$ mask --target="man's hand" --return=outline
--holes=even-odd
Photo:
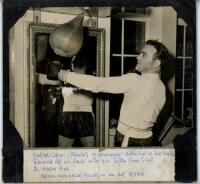
[[[67,71],[65,70],[60,70],[58,74],[58,79],[62,81],[67,82],[65,79],[66,79],[66,76],[64,75],[67,75]]]

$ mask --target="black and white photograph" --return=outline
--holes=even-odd
[[[3,182],[36,182],[40,180],[30,180],[26,160],[32,157],[26,156],[27,152],[32,150],[37,157],[41,159],[41,155],[50,154],[48,150],[52,151],[51,156],[57,151],[56,155],[66,152],[74,151],[77,155],[79,150],[88,150],[88,156],[91,150],[109,149],[114,154],[116,150],[129,151],[133,150],[141,151],[150,150],[156,158],[141,157],[141,167],[152,168],[149,164],[157,159],[158,151],[169,150],[174,153],[173,174],[169,178],[169,182],[193,182],[197,180],[197,157],[196,138],[197,132],[196,109],[196,12],[195,1],[190,2],[177,0],[172,3],[156,1],[147,3],[146,1],[118,4],[112,4],[104,6],[97,3],[92,6],[88,2],[68,6],[61,3],[50,5],[31,2],[26,5],[15,5],[17,14],[11,16],[10,11],[13,7],[4,1],[4,24],[3,66],[3,96],[4,103],[3,132]],[[81,173],[80,179],[78,174],[61,176],[54,175],[48,176],[41,175],[41,182],[79,182],[83,181],[93,182],[124,182],[149,181],[166,182],[165,176],[154,176],[148,181],[148,174],[138,171],[133,177],[130,171],[125,171],[117,175],[112,171],[113,180],[108,173],[101,173],[102,178],[108,174],[106,179],[98,180],[99,175],[94,181],[90,178],[92,174],[92,166],[88,164],[88,175]],[[40,170],[39,163],[33,159],[34,168],[33,175]],[[118,180],[122,175],[128,179]],[[120,161],[120,168],[126,161]],[[55,168],[56,173],[62,169]],[[46,165],[42,166],[43,172]],[[163,167],[168,167],[164,163]],[[138,174],[139,178],[134,178]]]

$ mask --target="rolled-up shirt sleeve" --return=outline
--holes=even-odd
[[[117,77],[97,77],[89,75],[78,74],[73,72],[68,72],[67,75],[67,82],[76,86],[83,89],[94,92],[95,93],[101,92],[110,93],[116,93],[114,94],[121,93],[126,93],[136,81],[132,75],[128,74]]]

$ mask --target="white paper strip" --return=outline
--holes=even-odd
[[[175,153],[173,149],[106,149],[102,150],[96,149],[56,149],[52,150],[48,149],[44,150],[36,149],[38,150],[24,150],[24,182],[65,182],[88,181],[174,181],[175,167],[174,168],[175,157]]]

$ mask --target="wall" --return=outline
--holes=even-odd
[[[150,18],[150,25],[149,38],[158,40],[164,44],[168,49],[170,53],[174,56],[176,56],[176,39],[177,19],[177,14],[175,10],[171,7],[156,7],[158,8],[153,8]],[[164,129],[167,127],[171,120],[172,119],[168,116],[165,115],[169,115],[171,108],[173,113],[174,100],[175,92],[175,75],[173,74],[175,63],[174,59],[169,63],[169,67],[165,72],[164,79],[167,79],[166,85],[167,87],[167,102],[161,114],[161,125],[160,126]],[[170,141],[165,140],[169,138],[168,135],[162,142],[163,146],[164,145],[172,140],[172,135],[170,135]],[[163,127],[164,123],[166,125]]]
[[[173,8],[168,7],[163,10],[163,25],[162,38],[162,42],[165,43],[165,44],[169,50],[173,55],[174,56],[176,56],[176,40],[177,22],[177,15]],[[168,104],[169,108],[172,108],[171,105],[170,101],[173,100],[173,106],[174,108],[175,89],[175,75],[172,75],[174,76],[169,79],[167,87],[170,90],[167,92]],[[162,141],[162,145],[164,145],[168,144],[172,142],[175,135],[176,135],[175,131],[174,134],[168,134]],[[168,126],[171,121],[171,117],[169,117],[165,125],[164,129]],[[167,72],[173,71],[175,68],[175,63],[173,67],[173,63],[172,62],[171,70]],[[168,109],[166,106],[166,114],[168,110]]]
[[[27,36],[28,32],[27,27],[30,21],[34,20],[33,19],[33,12],[31,11],[27,11],[23,17],[19,19],[16,23],[11,29],[9,33],[9,44],[10,46],[9,51],[9,56],[10,60],[9,65],[9,73],[10,79],[9,88],[10,92],[9,97],[10,97],[9,101],[10,105],[10,119],[15,125],[15,126],[22,138],[24,138],[25,134],[25,127],[24,129],[26,113],[25,115],[26,102],[24,98],[24,94],[26,93],[26,88],[25,90],[24,86],[27,82],[27,78],[24,78],[24,73],[27,71],[24,71],[24,63],[27,62],[27,48],[25,48],[27,40]]]

